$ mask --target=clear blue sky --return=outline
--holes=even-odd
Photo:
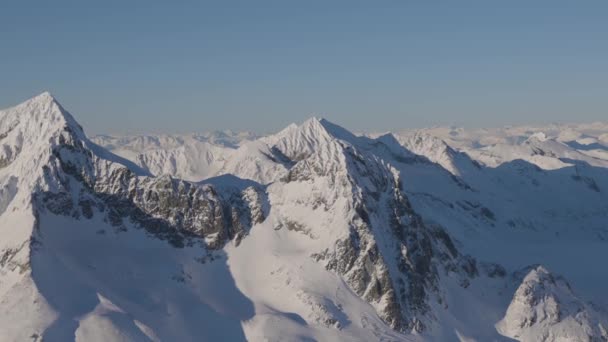
[[[453,124],[473,127],[536,122],[608,120],[608,1],[294,1],[163,1],[95,1],[22,1],[0,2],[0,107],[7,107],[48,89],[75,115],[89,133],[160,132],[182,132],[221,129],[272,131],[316,113],[353,130],[402,128]]]

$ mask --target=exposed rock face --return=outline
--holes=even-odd
[[[95,215],[102,215],[106,220],[119,229],[123,226],[123,220],[129,220],[136,223],[150,233],[178,247],[195,242],[190,238],[203,238],[208,248],[215,249],[221,248],[227,241],[234,239],[238,242],[247,232],[252,223],[259,222],[265,219],[261,210],[263,198],[260,188],[249,187],[238,193],[228,192],[219,195],[211,185],[199,185],[165,176],[156,178],[140,175],[127,167],[104,158],[92,152],[93,148],[84,136],[79,127],[65,125],[57,136],[57,144],[52,146],[48,162],[44,167],[43,177],[46,184],[51,184],[50,189],[39,194],[40,209],[46,208],[55,214],[90,219]]]
[[[504,318],[497,325],[498,330],[504,335],[522,341],[572,341],[591,342],[608,341],[607,320],[586,303],[576,297],[570,286],[563,278],[555,276],[540,265],[531,269],[518,288],[507,310]]]
[[[380,316],[395,330],[423,332],[426,323],[433,320],[433,314],[430,309],[429,301],[442,302],[441,290],[437,284],[441,271],[452,272],[463,278],[463,286],[469,283],[466,279],[477,276],[474,259],[460,256],[447,233],[439,226],[427,226],[412,208],[403,190],[399,174],[392,166],[369,151],[380,150],[384,152],[392,149],[383,143],[355,137],[324,120],[311,119],[300,127],[287,129],[289,134],[277,142],[274,148],[278,149],[295,163],[283,181],[287,183],[317,184],[325,184],[329,191],[322,192],[308,203],[297,203],[323,209],[327,211],[339,211],[343,203],[339,199],[346,199],[347,207],[344,214],[348,219],[349,225],[346,237],[336,240],[332,246],[311,256],[324,264],[326,268],[342,276],[356,293],[375,307]]]

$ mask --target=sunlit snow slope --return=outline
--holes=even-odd
[[[358,136],[324,119],[313,118],[262,138],[234,133],[188,136],[96,137],[94,141],[124,156],[119,157],[89,140],[72,116],[47,92],[0,114],[0,341],[336,341],[608,341],[605,290],[608,276],[604,263],[608,256],[608,170],[602,155],[606,130],[588,128],[584,137],[555,129],[518,139],[502,138],[491,145],[479,142],[450,147],[450,141],[427,131],[373,137]]]

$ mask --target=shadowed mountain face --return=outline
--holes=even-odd
[[[568,150],[568,146],[537,135],[513,151],[529,153],[491,168],[428,133],[404,137],[389,134],[374,138],[358,136],[324,119],[314,118],[264,138],[232,134],[228,144],[212,140],[171,138],[130,139],[96,138],[99,143],[110,141],[115,152],[128,151],[122,158],[91,142],[70,114],[47,93],[0,113],[0,283],[0,329],[9,340],[79,341],[308,340],[519,340],[532,341],[543,335],[550,340],[587,336],[590,341],[606,339],[606,318],[602,292],[608,280],[600,261],[608,255],[604,240],[608,237],[608,168]],[[545,169],[538,166],[536,155],[566,167]],[[571,280],[560,282],[547,268]],[[570,257],[556,251],[567,248],[574,252]],[[590,265],[586,272],[576,265]],[[595,282],[585,281],[592,273]]]

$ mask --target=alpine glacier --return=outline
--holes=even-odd
[[[315,117],[268,136],[229,132],[184,135],[102,136],[88,138],[79,123],[47,92],[0,113],[0,341],[580,341],[608,341],[608,271],[603,263],[608,257],[608,123],[475,130],[442,127],[392,133],[356,135],[324,119]]]

